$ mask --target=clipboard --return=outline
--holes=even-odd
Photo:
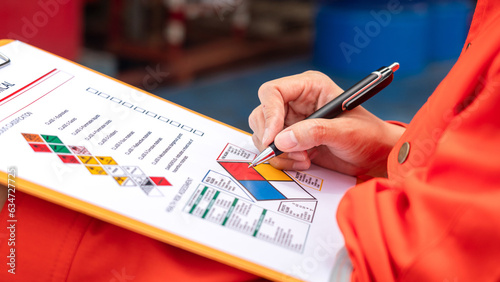
[[[178,155],[186,154],[186,151],[190,150],[191,143],[199,142],[194,138],[204,138],[209,135],[204,129],[200,130],[192,126],[203,122],[207,124],[211,127],[217,127],[223,135],[235,136],[231,141],[239,144],[228,143],[219,151],[217,151],[217,160],[213,160],[215,169],[208,168],[203,172],[199,178],[193,177],[192,181],[197,182],[184,190],[187,195],[180,195],[183,197],[172,209],[178,209],[181,214],[189,217],[193,215],[193,220],[197,222],[201,219],[205,218],[217,195],[224,195],[233,202],[233,209],[237,202],[242,203],[246,200],[248,205],[255,210],[259,211],[260,220],[256,229],[255,225],[248,236],[239,234],[234,230],[244,233],[246,232],[235,227],[227,232],[236,236],[241,236],[248,239],[251,244],[262,245],[264,251],[268,242],[273,242],[271,238],[262,237],[260,241],[255,238],[259,237],[256,231],[261,228],[262,220],[271,214],[277,219],[283,221],[284,226],[290,226],[291,230],[297,230],[296,237],[303,238],[304,244],[292,244],[274,242],[274,245],[269,245],[270,248],[284,249],[282,253],[286,254],[290,253],[295,254],[299,257],[308,257],[315,249],[308,240],[314,237],[312,229],[315,219],[318,223],[318,214],[305,218],[290,213],[286,214],[284,207],[293,208],[294,204],[298,205],[301,204],[303,209],[313,210],[317,213],[321,212],[319,201],[320,196],[325,196],[325,201],[333,199],[333,202],[329,201],[328,206],[334,206],[339,201],[344,191],[355,183],[355,178],[333,173],[319,168],[314,168],[311,172],[305,173],[297,172],[294,177],[291,172],[273,172],[275,176],[279,174],[280,181],[288,180],[294,188],[285,187],[277,188],[278,193],[273,194],[267,191],[264,195],[254,191],[247,187],[244,181],[235,177],[236,172],[234,167],[242,163],[247,167],[249,159],[237,160],[235,161],[227,156],[233,156],[232,158],[251,158],[257,151],[250,148],[251,141],[249,134],[240,130],[165,100],[142,90],[126,84],[113,78],[103,75],[93,70],[61,58],[32,46],[17,41],[9,40],[0,40],[0,46],[5,46],[11,44],[16,44],[27,47],[20,48],[37,50],[36,52],[44,55],[47,60],[55,60],[60,64],[72,70],[63,70],[55,69],[46,73],[46,77],[55,77],[55,73],[61,73],[62,76],[67,75],[72,76],[71,72],[82,71],[82,73],[92,75],[92,77],[98,77],[103,81],[113,83],[113,85],[120,85],[122,91],[129,92],[142,98],[146,99],[148,103],[143,104],[137,103],[132,103],[124,98],[129,96],[109,93],[110,90],[97,89],[101,84],[92,85],[85,89],[81,89],[83,95],[87,95],[96,101],[105,102],[107,106],[113,105],[119,101],[120,109],[126,109],[128,114],[136,115],[141,118],[153,120],[164,127],[163,122],[167,124],[179,132],[173,135],[183,140],[189,140],[184,146],[184,148],[178,146],[175,142],[170,140],[165,143],[161,136],[157,138],[158,143],[163,144],[163,148],[167,148],[163,152],[170,150],[166,145],[170,142],[171,145],[181,150]],[[299,277],[287,274],[288,271],[281,271],[272,266],[270,267],[265,264],[253,262],[251,260],[218,248],[179,234],[157,226],[156,223],[151,223],[136,219],[132,216],[118,212],[119,208],[109,208],[102,205],[101,199],[97,203],[87,199],[85,195],[79,198],[62,190],[54,188],[58,182],[54,179],[49,179],[47,183],[55,183],[52,188],[52,184],[46,185],[37,181],[37,172],[33,172],[34,177],[31,174],[28,180],[22,175],[16,178],[17,188],[21,191],[54,203],[130,230],[138,233],[209,258],[229,265],[236,268],[273,280],[302,281],[310,278]],[[181,117],[188,116],[187,120],[192,121],[184,123],[182,118],[175,120],[166,117],[161,114],[162,107],[155,107],[154,109],[152,104],[159,104],[165,107],[172,107],[171,111],[177,111],[181,113]],[[203,216],[194,216],[198,207],[205,196],[203,196],[211,191],[215,193],[212,199],[208,205]],[[167,179],[175,179],[173,171],[178,168],[183,169],[182,159],[174,157],[170,162],[174,164],[167,169],[168,165],[164,168],[165,175],[169,175]],[[31,134],[42,136],[41,140],[45,139],[49,146],[54,153],[61,148],[59,145],[50,143],[43,134],[47,133],[50,136],[58,138],[54,133],[60,131],[53,131],[51,132],[28,132],[22,133],[24,137]],[[161,184],[155,182],[164,180],[168,182],[166,178],[160,179],[161,177],[154,178],[151,176],[145,176],[149,180],[153,180],[153,189],[148,192],[141,186],[141,188],[149,197],[152,190],[165,195],[169,192],[162,189]],[[210,178],[220,177],[225,181],[227,185],[236,187],[239,189],[237,193],[209,183]],[[5,55],[0,55],[3,63],[0,62],[0,70],[14,65],[16,58],[10,58]],[[121,176],[105,178],[106,183],[113,182],[115,185],[122,185],[127,180],[122,180]],[[8,187],[8,172],[0,169],[0,184]],[[206,226],[213,231],[225,224],[213,225],[206,220],[201,220],[200,226]],[[81,173],[86,170],[80,167],[93,167],[84,164],[81,157],[76,158],[76,152],[74,158],[79,165],[77,173]],[[160,145],[155,148],[151,145],[149,153],[146,149],[142,155],[146,154],[146,158],[152,156],[151,151],[160,152]],[[87,123],[83,123],[80,127],[73,131],[74,135],[82,135],[85,129],[77,130],[90,122],[89,128],[92,124],[92,118]],[[27,150],[25,153],[35,155],[34,159],[42,161],[33,146],[32,147],[35,152]],[[335,186],[332,193],[325,192],[327,185],[323,185],[324,182]],[[102,171],[112,176],[104,164],[100,159],[97,163],[103,167]],[[96,130],[106,125],[104,122],[103,125],[86,136],[92,139],[97,135]],[[180,181],[175,186],[178,191],[182,190],[182,185],[187,183],[187,181]],[[166,165],[168,162],[165,157],[169,152],[163,155],[155,153]],[[123,125],[113,120],[113,122],[109,122],[108,125],[113,123],[120,127],[117,131],[126,132],[121,126]],[[61,157],[62,163],[57,164],[63,166],[69,166],[74,165],[69,162],[67,163]],[[310,181],[315,179],[316,184],[305,184],[305,177]],[[140,183],[128,173],[129,179],[135,184]],[[121,160],[117,162],[124,162],[123,159],[130,160],[129,156],[121,155]],[[105,151],[101,145],[95,145],[96,151],[100,150]],[[340,232],[334,226],[333,230],[338,233],[336,237],[341,238]],[[86,176],[93,181],[101,176]],[[0,128],[2,123],[8,119],[0,117]],[[118,157],[109,157],[116,164]],[[144,146],[140,144],[135,147],[131,146],[129,150]],[[6,102],[8,99],[4,97],[0,102],[0,109],[2,106],[1,101]],[[226,210],[226,222],[229,217],[230,212]],[[108,139],[116,139],[118,134],[115,134]],[[13,94],[10,96],[5,96],[11,99],[17,97]],[[16,138],[23,140],[21,136],[17,133]],[[133,193],[142,193],[138,188]],[[97,121],[100,117],[103,120],[100,115],[95,115]],[[71,134],[67,134],[66,139],[71,138]],[[258,207],[259,204],[265,205],[265,208]],[[110,132],[103,140],[113,134]],[[153,133],[143,136],[149,138]],[[9,118],[13,118],[17,115],[13,114]],[[69,143],[66,140],[60,144]],[[27,149],[27,144],[21,144]],[[273,181],[266,179],[269,184]],[[72,124],[67,127],[76,126],[77,125]],[[59,130],[63,132],[66,128],[62,130],[60,126]],[[214,137],[218,141],[221,137]],[[33,145],[25,138],[28,144]],[[24,171],[29,171],[29,168],[25,168]],[[2,137],[0,134],[0,142],[2,142]],[[129,104],[133,106],[127,109]],[[18,116],[22,112],[16,112]],[[229,175],[223,175],[227,171]],[[187,161],[186,155],[183,160]],[[42,154],[44,159],[47,156]],[[163,175],[161,172],[156,175]],[[225,232],[227,229],[220,229]],[[327,205],[322,205],[322,209]],[[316,231],[319,235],[320,230]],[[129,166],[120,166],[126,168]],[[270,172],[264,172],[263,175]],[[168,210],[170,207],[164,207]],[[298,260],[299,263],[304,260]],[[12,130],[7,133],[11,134]],[[99,154],[91,154],[95,156]],[[114,179],[118,183],[114,183]],[[317,184],[320,180],[321,184]]]
[[[4,67],[10,64],[10,58],[7,57],[0,53],[0,68]],[[4,45],[0,40],[0,46]]]

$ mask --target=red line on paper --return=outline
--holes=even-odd
[[[0,102],[1,102],[7,99],[24,90],[37,82],[38,82],[49,75],[57,70],[58,69],[54,69],[42,76],[30,83],[16,91],[9,95],[1,99],[0,98]]]
[[[1,122],[7,119],[17,113],[34,103],[58,88],[70,80],[74,78],[74,75],[67,80],[63,82],[37,99],[23,107],[18,110],[10,115],[1,120],[0,121]],[[34,83],[42,78],[56,70],[58,69],[55,69],[45,75],[34,81],[28,85],[22,88],[25,88],[30,85]]]

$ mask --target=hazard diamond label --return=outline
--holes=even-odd
[[[91,155],[91,153],[85,148],[87,147],[81,146],[68,146],[74,154],[79,155]]]
[[[139,175],[145,175],[139,167],[135,166],[122,166],[129,174],[134,176]]]
[[[141,187],[144,186],[154,186],[154,183],[148,178],[150,177],[144,176],[136,176],[135,178],[134,176],[134,181],[140,185]]]
[[[142,186],[140,187],[148,196],[149,194],[152,190],[153,190],[154,186]]]
[[[37,134],[32,134],[22,133],[22,134],[26,141],[31,142],[37,142],[42,143],[45,141]]]
[[[63,143],[57,136],[47,135],[43,135],[42,133],[41,137],[48,143],[50,143],[63,144]]]
[[[89,165],[99,165],[99,164],[95,158],[91,156],[81,156],[79,155],[78,157],[82,163]]]
[[[105,170],[109,173],[108,174],[115,176],[124,176],[128,174],[119,166],[114,165],[110,165],[108,166],[104,166]]]
[[[163,195],[158,189],[153,186],[141,186],[140,188],[144,191],[146,195],[156,197],[162,197]]]
[[[107,175],[106,171],[100,166],[85,166],[89,171],[91,174],[96,175]]]
[[[75,164],[79,164],[79,161],[72,155],[59,155],[58,153],[58,156],[61,160],[63,163],[67,163],[67,164],[71,163]]]
[[[137,186],[135,182],[129,177],[121,176],[116,176],[118,177],[113,177],[117,183],[121,186],[129,186],[127,187],[133,186]]]
[[[112,157],[106,156],[96,156],[100,163],[104,165],[117,165],[117,163]]]
[[[71,153],[66,146],[62,145],[59,145],[49,144],[50,148],[51,147],[54,152],[59,153],[64,153],[71,154]]]
[[[156,185],[161,186],[171,186],[171,183],[164,177],[150,177],[150,178]]]
[[[52,152],[50,148],[44,144],[40,144],[30,143],[29,144],[34,151],[37,152]]]
[[[115,181],[121,186],[128,178],[129,177],[114,177]]]

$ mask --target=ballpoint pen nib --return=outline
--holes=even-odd
[[[261,164],[270,159],[276,156],[275,152],[269,147],[268,147],[260,153],[250,164],[248,168],[257,166],[257,165]]]
[[[392,64],[391,64],[388,68],[392,70],[392,72],[394,72],[398,70],[400,65],[398,64],[400,63],[396,62]]]

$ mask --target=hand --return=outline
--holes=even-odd
[[[326,168],[352,175],[361,175],[384,176],[387,172],[386,166],[388,154],[405,129],[399,126],[384,122],[360,106],[333,119],[316,119],[304,120],[305,118],[343,92],[330,78],[319,72],[309,71],[304,73],[274,80],[266,83],[261,86],[258,93],[261,104],[251,114],[249,118],[249,124],[254,133],[252,138],[255,145],[260,151],[274,141],[277,148],[281,150],[283,154],[270,160],[271,165],[279,169],[304,170],[310,168],[311,162]]]

